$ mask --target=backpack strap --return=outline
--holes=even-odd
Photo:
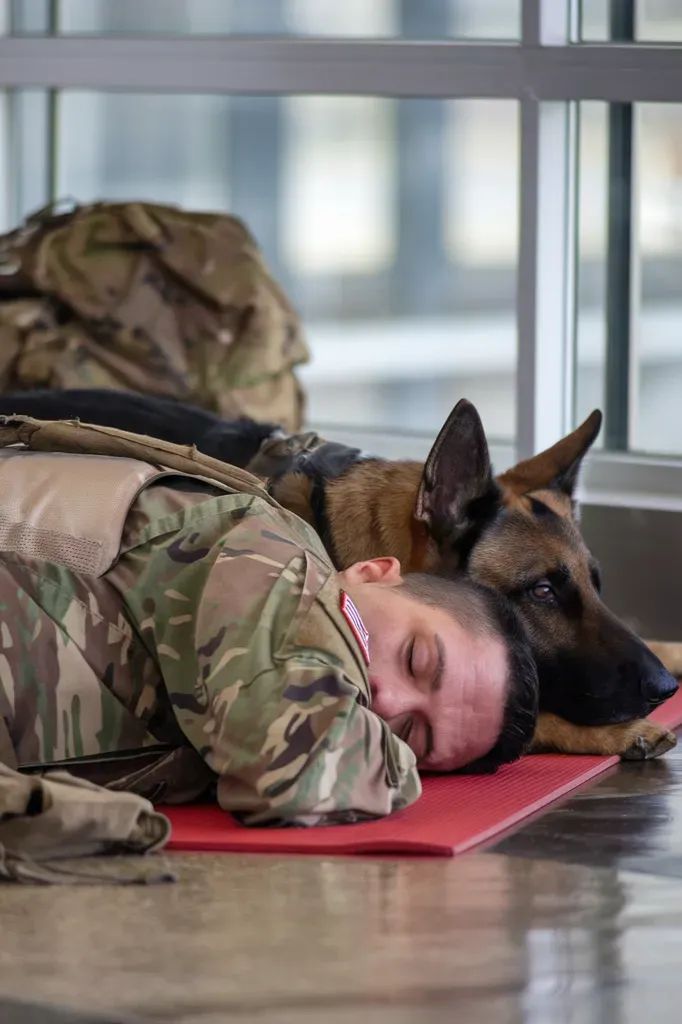
[[[0,448],[19,444],[36,451],[102,455],[133,459],[192,476],[200,477],[234,490],[254,495],[276,508],[280,505],[267,491],[263,481],[246,471],[199,452],[196,446],[180,445],[114,428],[82,423],[78,420],[41,421],[25,415],[0,416]]]

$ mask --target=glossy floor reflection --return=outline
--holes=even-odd
[[[496,852],[564,861],[577,864],[612,866],[682,878],[682,744],[661,759],[652,762],[623,764],[595,785],[587,788],[552,812],[536,819],[521,830],[493,847]]]
[[[0,888],[0,1019],[3,1024],[101,1024],[132,1021],[213,1024],[218,1022],[424,1024],[458,1021],[467,1024],[639,1024],[646,1015],[663,1022],[679,1020],[682,1001],[682,881],[674,867],[682,857],[682,756],[659,763],[628,766],[487,852],[451,860],[192,855],[172,858],[181,882],[164,888]],[[57,1007],[70,1007],[86,1016],[57,1015]],[[51,1006],[50,1017],[34,1005]]]

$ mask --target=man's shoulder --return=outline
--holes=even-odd
[[[317,587],[314,600],[309,602],[307,613],[300,618],[296,631],[292,638],[294,647],[300,652],[313,653],[329,663],[343,668],[344,674],[352,680],[364,696],[369,700],[367,669],[369,662],[369,637],[357,610],[339,584],[335,573]],[[315,576],[314,560],[308,560],[307,577]]]
[[[124,541],[124,550],[159,537],[160,546],[173,546],[177,533],[190,533],[206,537],[238,535],[242,546],[252,544],[264,545],[269,549],[276,547],[291,557],[296,553],[311,552],[320,560],[331,564],[318,536],[310,525],[277,504],[253,495],[217,488],[208,481],[169,478],[141,491],[129,514]]]

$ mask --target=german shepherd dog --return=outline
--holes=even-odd
[[[574,493],[582,460],[599,433],[602,416],[598,410],[556,445],[494,477],[482,423],[475,408],[466,399],[458,402],[438,435],[425,463],[385,460],[309,434],[287,435],[276,425],[243,420],[223,421],[213,414],[170,400],[105,390],[66,390],[0,395],[0,415],[25,414],[40,419],[76,418],[184,444],[195,444],[201,452],[253,471],[267,480],[269,491],[281,504],[315,526],[338,569],[363,559],[393,554],[406,571],[460,572],[509,596],[522,616],[537,662],[540,682],[540,712],[532,749],[579,754],[616,754],[627,759],[655,758],[675,745],[675,735],[643,717],[677,690],[678,684],[653,651],[610,612],[600,598],[600,570],[580,535]]]

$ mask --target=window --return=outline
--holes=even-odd
[[[464,394],[476,401],[505,461],[550,443],[597,404],[607,410],[600,471],[677,473],[682,464],[660,456],[682,456],[682,432],[673,408],[682,373],[681,313],[682,195],[682,10],[675,0],[357,0],[146,0],[32,0],[32,4],[5,3],[7,34],[0,43],[0,210],[7,225],[51,198],[73,193],[80,199],[138,197],[232,210],[247,219],[306,322],[314,360],[303,372],[315,424],[380,442],[399,455],[414,439],[425,445],[456,399]]]

